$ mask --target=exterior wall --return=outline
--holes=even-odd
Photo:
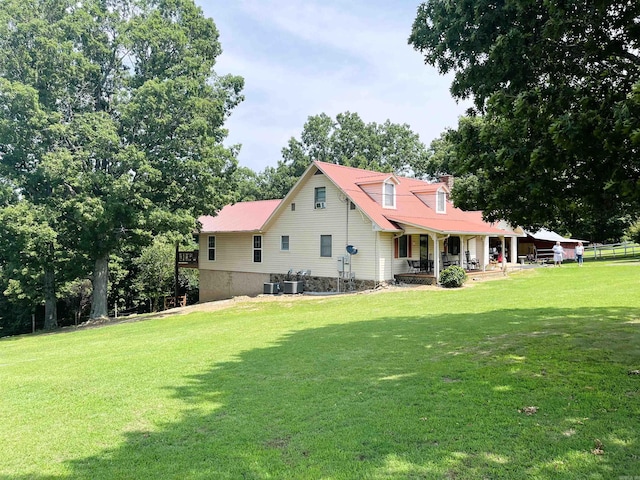
[[[262,292],[264,283],[269,281],[269,275],[257,273],[237,272],[206,270],[200,269],[200,285],[199,302],[205,302],[230,298],[236,296],[247,295],[251,296]]]
[[[377,281],[381,279],[376,275],[376,246],[378,233],[373,230],[372,222],[357,209],[353,210],[349,208],[350,202],[323,174],[313,175],[309,180],[289,202],[270,228],[266,238],[265,248],[269,253],[268,263],[271,273],[285,273],[292,269],[296,271],[311,270],[313,276],[338,278],[337,257],[347,256],[346,245],[352,245],[358,249],[358,253],[351,256],[351,269],[357,279]],[[320,257],[320,235],[331,235],[332,239],[331,257]],[[326,209],[315,209],[314,192],[316,187],[326,187]],[[289,235],[289,251],[280,251],[281,235]],[[291,209],[291,203],[295,203],[295,211]]]
[[[380,282],[393,280],[392,264],[385,257],[393,258],[393,236],[374,231],[372,222],[357,209],[351,210],[349,201],[323,174],[315,175],[288,201],[267,232],[262,234],[262,263],[253,262],[253,238],[257,233],[233,233],[213,234],[216,238],[216,260],[208,261],[208,233],[200,234],[200,301],[206,301],[240,295],[256,295],[263,292],[263,284],[270,281],[270,275],[285,275],[290,269],[294,272],[310,270],[313,277],[338,279],[338,257],[347,256],[346,245],[353,245],[359,252],[351,257],[351,263],[345,269],[353,273],[357,282]],[[320,257],[320,235],[332,235],[332,249],[330,257]],[[315,187],[326,187],[326,209],[315,209]],[[281,238],[284,234],[289,237],[289,251],[281,251]],[[295,211],[290,207],[295,203]]]
[[[199,256],[199,268],[202,270],[211,270],[260,273],[269,273],[269,266],[266,259],[268,257],[267,248],[265,244],[266,237],[264,234],[262,239],[263,245],[263,260],[260,264],[253,261],[253,241],[254,233],[225,233],[212,235],[204,233],[200,235]],[[216,252],[214,261],[208,260],[208,239],[211,235],[216,237]]]

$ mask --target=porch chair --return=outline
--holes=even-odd
[[[465,251],[466,265],[466,269],[469,270],[474,270],[479,268],[479,262],[475,257],[471,257],[469,251]]]
[[[420,271],[420,262],[419,260],[415,260],[407,259],[407,261],[409,268],[409,273],[419,273]]]

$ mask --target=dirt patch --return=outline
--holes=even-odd
[[[441,289],[437,286],[417,285],[406,286],[402,285],[387,285],[371,290],[357,292],[336,294],[332,292],[326,295],[318,294],[309,295],[303,294],[288,295],[282,294],[276,295],[240,296],[229,299],[208,302],[170,309],[160,312],[141,314],[135,314],[125,317],[112,318],[113,317],[90,320],[80,324],[77,328],[94,328],[123,323],[128,323],[179,315],[184,315],[196,312],[212,312],[234,307],[243,304],[248,304],[270,302],[280,302],[319,301],[329,297],[379,294],[397,291],[414,290],[430,290]],[[67,327],[75,329],[76,327]]]
[[[174,308],[160,312],[141,314],[136,314],[125,317],[113,318],[113,317],[90,320],[81,324],[76,328],[95,328],[103,326],[162,318],[170,316],[190,314],[196,312],[212,312],[234,307],[243,304],[270,302],[285,302],[316,301],[323,300],[329,297],[360,295],[374,295],[409,290],[416,291],[441,290],[442,287],[434,285],[417,285],[401,284],[399,285],[384,285],[375,289],[356,292],[336,294],[330,291],[326,296],[319,293],[314,294],[276,295],[259,295],[254,297],[240,296],[229,299],[209,302]],[[470,287],[479,280],[483,281],[508,278],[503,275],[487,276],[474,282],[468,281],[462,287]]]

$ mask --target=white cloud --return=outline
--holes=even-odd
[[[389,119],[395,123],[408,123],[427,145],[447,127],[455,127],[457,120],[469,103],[457,105],[447,92],[452,79],[439,76],[433,68],[424,65],[420,55],[406,43],[417,5],[412,2],[399,1],[391,7],[387,2],[350,2],[342,0],[293,2],[282,0],[248,0],[237,2],[215,2],[214,6],[203,0],[198,0],[206,14],[214,19],[220,31],[223,51],[217,66],[218,73],[233,73],[245,77],[245,100],[233,113],[226,125],[230,132],[229,144],[241,143],[240,163],[257,171],[276,164],[281,157],[281,150],[292,136],[298,137],[308,116],[325,113],[333,117],[340,112],[357,112],[365,122],[381,123]]]

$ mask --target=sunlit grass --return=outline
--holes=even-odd
[[[361,478],[382,479],[429,478],[614,478],[640,474],[640,376],[628,374],[640,367],[640,264],[601,263],[517,272],[507,278],[450,290],[412,290],[333,297],[239,304],[229,309],[49,335],[29,336],[0,340],[0,478],[73,479],[152,478],[199,479]]]

